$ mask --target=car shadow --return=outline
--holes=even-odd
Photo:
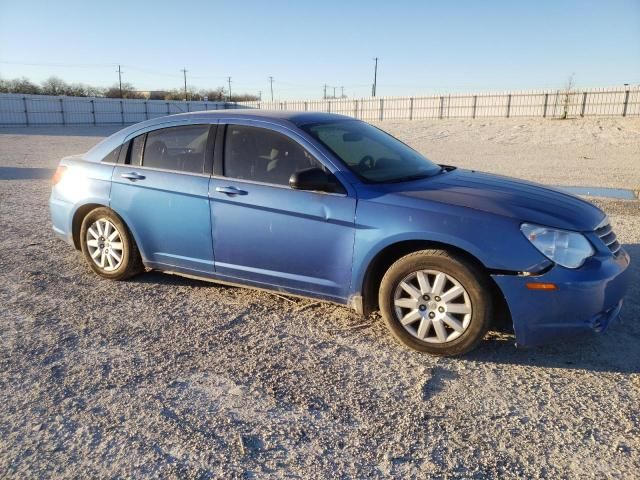
[[[0,180],[33,180],[50,179],[55,172],[55,169],[46,168],[14,167],[0,167]]]
[[[163,285],[168,285],[190,287],[200,288],[201,287],[213,287],[223,289],[229,288],[228,286],[220,283],[211,282],[194,278],[186,277],[176,274],[172,274],[153,270],[143,274],[132,278],[131,281],[135,281],[137,283]]]

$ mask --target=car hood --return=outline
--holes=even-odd
[[[562,229],[582,231],[593,231],[605,216],[600,209],[588,202],[562,191],[534,183],[508,177],[462,169],[456,169],[421,180],[387,185],[393,194],[418,200],[432,201],[474,209],[519,220]]]

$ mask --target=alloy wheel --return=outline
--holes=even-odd
[[[394,295],[394,311],[397,319],[407,332],[422,341],[433,343],[445,343],[454,340],[462,335],[468,327],[472,318],[472,305],[468,294],[464,287],[452,276],[438,270],[420,270],[407,276],[397,285]]]
[[[89,253],[94,263],[99,267],[106,272],[112,272],[118,269],[122,262],[123,258],[123,244],[121,234],[111,221],[106,218],[100,218],[93,223],[87,230],[86,237],[86,242]]]

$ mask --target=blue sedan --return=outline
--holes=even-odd
[[[601,332],[618,316],[629,281],[628,274],[629,256],[618,242],[605,214],[591,203],[550,188],[519,180],[434,163],[393,137],[364,122],[335,114],[228,110],[161,117],[131,126],[103,140],[87,153],[62,159],[53,180],[50,207],[54,232],[81,252],[93,271],[104,278],[121,280],[151,269],[237,285],[267,289],[349,305],[364,316],[379,309],[391,333],[407,347],[434,354],[459,355],[475,347],[498,317],[511,318],[518,345],[533,346],[591,331]]]

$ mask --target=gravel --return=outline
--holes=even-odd
[[[410,351],[391,340],[377,315],[365,320],[341,306],[216,285],[150,271],[127,282],[109,282],[93,275],[78,253],[52,236],[47,207],[50,173],[61,156],[86,150],[114,128],[60,128],[0,129],[0,477],[75,477],[292,478],[415,477],[479,478],[496,477],[561,478],[632,478],[640,472],[640,286],[638,281],[640,250],[639,201],[595,200],[608,214],[633,260],[634,281],[620,320],[605,335],[529,350],[515,349],[511,335],[493,332],[474,353],[460,359],[436,358]],[[382,125],[436,160],[553,183],[631,188],[638,184],[638,120],[586,120],[566,122],[512,119],[489,121],[389,122]],[[570,132],[582,132],[586,144]]]

